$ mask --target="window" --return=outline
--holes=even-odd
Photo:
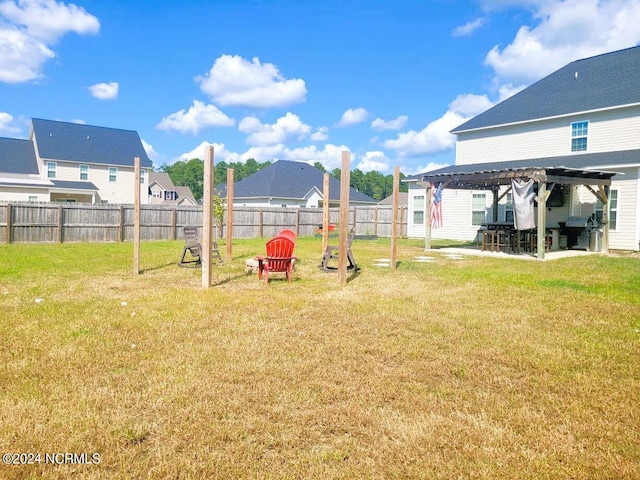
[[[146,169],[141,169],[140,174],[140,183],[143,184],[144,184],[145,180]]]
[[[88,180],[88,176],[89,166],[87,165],[80,165],[80,180]]]
[[[418,225],[424,225],[424,211],[425,195],[417,195],[413,197],[413,224]]]
[[[571,152],[582,151],[587,151],[588,121],[584,121],[582,122],[577,122],[571,123]]]
[[[117,172],[117,167],[109,167],[109,182],[116,182]]]
[[[162,192],[159,190],[152,190],[152,197],[155,198],[162,198]]]
[[[38,202],[38,197],[36,196],[29,196],[29,200],[28,201],[32,203],[34,203]]]
[[[57,166],[56,162],[48,162],[47,165],[47,178],[56,178],[56,172]]]
[[[514,221],[513,204],[513,199],[511,191],[509,194],[508,192],[506,196],[505,217],[505,222],[513,223]]]
[[[167,200],[177,200],[177,192],[173,191],[165,191],[164,194],[164,199]]]
[[[472,225],[481,225],[485,223],[486,217],[486,193],[472,193]]]
[[[616,230],[617,225],[618,199],[618,191],[612,189],[609,193],[609,230]],[[596,219],[599,223],[602,219],[603,215],[603,203],[598,199],[595,206],[595,213]]]

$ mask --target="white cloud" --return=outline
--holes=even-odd
[[[371,124],[371,128],[378,131],[393,130],[399,130],[405,127],[408,121],[408,116],[404,115],[400,115],[395,119],[387,121],[380,118],[376,118]]]
[[[335,125],[339,127],[344,127],[359,123],[365,122],[369,114],[366,109],[359,107],[361,108],[352,108],[345,111],[342,116],[340,121]]]
[[[156,128],[163,130],[174,130],[179,132],[196,134],[202,130],[211,127],[227,127],[235,125],[235,121],[229,117],[213,105],[207,105],[195,99],[193,104],[187,112],[183,109],[168,116],[162,119]]]
[[[640,0],[584,0],[544,1],[533,2],[534,16],[538,22],[534,27],[522,26],[511,43],[502,49],[496,45],[487,55],[484,62],[495,70],[495,84],[511,82],[516,84],[533,82],[574,60],[637,45],[640,41]]]
[[[10,114],[6,112],[0,112],[0,132],[7,132],[13,134],[21,133],[21,129],[12,125],[14,122],[14,117]]]
[[[493,104],[486,95],[466,94],[461,94],[452,101],[449,105],[449,110],[461,115],[463,117],[471,117],[479,114],[493,106]]]
[[[420,131],[412,130],[399,134],[395,140],[388,140],[383,143],[383,147],[395,150],[400,157],[412,157],[426,155],[431,155],[454,148],[456,137],[450,131],[474,116],[488,109],[492,104],[485,95],[464,94],[459,96],[450,103],[447,111],[439,118],[430,123]]]
[[[391,160],[381,151],[367,151],[359,161],[357,168],[363,172],[376,171],[383,173],[388,173],[391,169]]]
[[[295,140],[301,140],[309,134],[311,127],[303,123],[298,116],[292,113],[288,112],[285,116],[281,117],[273,124],[263,124],[257,117],[246,117],[241,120],[239,124],[239,131],[249,134],[247,139],[247,143],[257,146],[262,146],[280,144],[285,144]]]
[[[324,127],[319,127],[313,134],[312,132],[310,139],[313,141],[325,141],[329,138],[328,133],[329,129],[328,128],[323,126]]]
[[[485,22],[485,18],[478,18],[473,21],[469,22],[464,25],[456,27],[451,34],[455,37],[460,37],[467,36],[471,35],[474,31],[483,26]]]
[[[72,4],[67,5],[53,0],[23,0],[18,2],[7,0],[0,3],[0,16],[3,20],[0,25],[0,81],[13,84],[36,80],[42,77],[42,68],[47,61],[55,57],[55,53],[50,47],[67,33],[90,34],[97,33],[101,27],[97,18],[89,14],[82,8]]]
[[[442,168],[451,165],[447,163],[429,162],[424,165],[419,165],[414,167],[408,168],[402,168],[402,172],[406,175],[415,175]]]
[[[119,91],[119,84],[116,82],[112,82],[108,83],[102,83],[91,85],[89,88],[91,95],[96,98],[102,100],[109,100],[117,98]]]
[[[285,79],[276,66],[270,63],[261,63],[258,57],[253,58],[251,62],[239,56],[223,55],[216,59],[209,73],[195,78],[196,82],[200,84],[201,90],[222,106],[236,105],[263,108],[276,107],[281,107],[305,101],[307,92],[305,82],[301,79]]]
[[[141,142],[145,151],[150,159],[153,160],[158,160],[161,156],[155,151],[153,146],[145,141],[144,139],[141,139]]]

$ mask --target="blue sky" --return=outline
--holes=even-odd
[[[640,39],[640,0],[346,0],[193,0],[79,0],[74,3],[50,0],[0,0],[0,137],[27,138],[32,117],[136,130],[155,165],[203,156],[205,145],[214,144],[215,160],[233,162],[254,158],[260,162],[284,159],[322,163],[329,170],[340,166],[341,151],[350,150],[353,168],[391,173],[396,165],[408,175],[455,163],[455,137],[448,131],[572,60],[639,45]]]

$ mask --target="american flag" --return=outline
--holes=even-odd
[[[434,229],[439,228],[443,226],[442,205],[442,197],[443,183],[440,183],[436,188],[434,184],[431,184],[432,205],[431,206],[431,228]]]

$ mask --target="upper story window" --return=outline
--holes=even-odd
[[[144,184],[145,180],[146,171],[145,169],[141,169],[140,172],[140,183],[143,184]]]
[[[47,178],[56,178],[57,163],[55,162],[48,162],[47,165]]]
[[[80,180],[88,180],[89,165],[80,165]]]
[[[165,191],[164,194],[164,199],[167,200],[177,200],[177,192],[173,191]]]
[[[109,167],[109,182],[116,182],[117,178],[117,167]]]
[[[583,121],[581,122],[575,122],[571,123],[571,152],[582,151],[587,151],[588,121]]]
[[[152,190],[152,197],[155,198],[162,198],[162,191],[158,190]]]

